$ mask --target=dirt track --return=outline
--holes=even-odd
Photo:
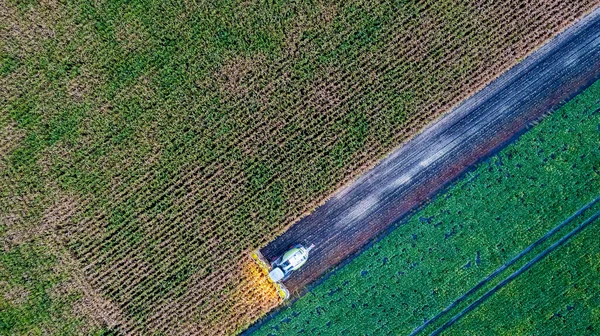
[[[506,145],[529,127],[531,123],[587,87],[600,76],[600,8],[555,38],[546,45],[429,127],[346,188],[340,191],[312,213],[295,224],[286,232],[261,250],[266,259],[270,259],[282,253],[291,245],[298,243],[316,244],[305,267],[292,275],[285,283],[292,293],[301,293],[306,287],[349,256],[355,255],[367,244],[383,234],[404,217],[449,183],[465,172],[470,166]]]

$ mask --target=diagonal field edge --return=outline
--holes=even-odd
[[[344,258],[355,256],[376,235],[383,235],[396,222],[457,177],[469,166],[500,148],[526,130],[527,125],[585,88],[600,75],[600,57],[597,36],[600,23],[600,8],[534,53],[532,62],[525,60],[478,93],[384,160],[377,166],[331,199],[260,250],[267,259],[281,254],[290,246],[300,241],[317,245],[311,261],[288,280],[286,285],[294,293],[301,294],[309,284],[314,283],[332,267],[342,265]],[[488,109],[507,116],[487,131],[492,137],[483,137],[451,156],[443,155],[433,162],[428,162],[421,152],[431,152],[431,147],[421,141],[424,137],[435,136],[440,139],[431,141],[436,147],[444,147],[442,142],[451,141],[457,132],[464,132],[454,127],[455,121],[473,113],[489,121],[497,116]],[[538,88],[541,84],[540,77],[550,80],[555,84],[538,89],[525,87],[531,83]],[[361,212],[350,223],[344,220],[349,209]],[[507,108],[514,100],[522,101],[517,114]],[[407,174],[412,176],[411,182],[395,184]],[[589,66],[584,69],[574,63],[573,59],[580,59]],[[401,167],[394,167],[395,163],[405,161],[409,156],[411,162]],[[581,45],[587,45],[590,41],[595,41],[591,47],[581,51]],[[479,127],[490,128],[486,122]],[[550,72],[544,71],[548,68],[557,68]],[[426,167],[420,167],[424,159]],[[386,177],[380,176],[384,169]],[[506,99],[507,94],[513,99]],[[570,73],[563,70],[570,69]]]
[[[600,217],[600,211],[598,211],[584,222],[546,249],[540,253],[533,259],[513,273],[501,282],[495,286],[478,299],[452,318],[452,319],[430,334],[433,335],[438,335],[448,328],[465,315],[482,303],[499,290],[546,256],[558,247],[559,247],[565,243],[571,238],[580,232],[590,224]]]
[[[558,225],[549,231],[543,236],[523,250],[509,261],[498,268],[492,273],[472,288],[449,305],[446,308],[436,315],[411,332],[410,336],[413,336],[420,332],[429,325],[438,319],[478,290],[494,278],[503,271],[512,265],[536,247],[538,246],[564,227],[591,207],[600,200],[600,196],[597,197]]]
[[[549,41],[499,77],[493,80],[486,88],[472,96],[444,116],[433,125],[426,128],[414,139],[403,145],[401,150],[393,152],[375,168],[388,165],[392,161],[405,159],[400,151],[412,150],[416,145],[415,139],[424,137],[441,128],[447,129],[455,124],[454,120],[462,118],[485,105],[498,105],[498,99],[502,104],[502,96],[508,94],[522,100],[527,107],[521,107],[527,114],[511,124],[506,124],[499,130],[511,136],[494,138],[495,142],[485,148],[486,152],[481,151],[477,153],[479,162],[497,153],[507,144],[515,140],[543,115],[561,105],[583,91],[587,86],[600,77],[600,60],[595,57],[584,59],[586,70],[576,69],[560,78],[562,86],[545,88],[545,93],[533,92],[526,89],[524,95],[534,102],[530,103],[516,93],[518,88],[507,91],[507,87],[521,86],[523,80],[529,78],[528,82],[539,82],[538,74],[554,63],[564,61],[565,55],[569,56],[569,51],[586,43],[589,39],[585,35],[597,35],[600,18],[600,7]],[[311,280],[307,273],[314,273],[309,264],[304,272],[296,273],[297,280],[293,285],[297,295],[284,305],[278,307],[242,332],[243,335],[250,335],[275,317],[284,309],[295,302],[298,297],[324,282],[345,265],[349,264],[359,253],[351,253],[346,249],[346,258],[336,265],[331,272],[323,274],[315,272],[323,276]],[[298,222],[292,228],[261,249],[266,258],[269,253],[274,256],[291,244],[297,243],[299,237],[304,239],[308,231],[299,229],[297,233],[289,234],[298,226]],[[411,205],[410,210],[394,220],[395,224],[383,229],[382,234],[367,243],[358,251],[364,251],[403,223],[414,211],[422,208],[424,204]],[[353,185],[358,184],[369,185],[373,183],[372,178],[379,178],[379,174],[372,170],[356,180],[353,184],[342,190],[328,202],[339,202],[338,198],[345,197],[352,193]],[[318,216],[336,219],[336,209],[327,207],[327,203],[300,221],[307,225],[306,221],[312,217]],[[328,259],[316,255],[315,264],[326,264]],[[447,172],[445,183],[455,181],[459,175],[451,175]],[[390,219],[381,217],[376,215],[373,217],[376,222]],[[353,249],[347,244],[340,242],[340,247]],[[573,67],[573,61],[568,61],[569,68]],[[562,72],[565,67],[561,65],[557,70]],[[514,128],[517,123],[524,126],[520,128]],[[548,65],[548,55],[553,56]],[[589,51],[582,51],[577,57],[582,55]],[[438,192],[427,194],[434,197]],[[370,232],[377,231],[381,228],[374,228]],[[434,190],[441,191],[436,184]],[[599,50],[597,46],[593,48],[594,52]],[[534,119],[526,119],[535,114]],[[393,210],[403,211],[406,209],[402,208]],[[414,193],[421,193],[421,188]],[[530,75],[523,76],[524,71]],[[474,163],[469,161],[469,167]],[[448,184],[442,184],[440,189]],[[333,242],[322,240],[329,244]],[[435,163],[428,167],[437,166]],[[491,143],[487,139],[485,144]],[[323,225],[330,222],[326,220]]]

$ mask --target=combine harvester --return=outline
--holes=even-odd
[[[314,243],[307,248],[302,245],[298,244],[293,246],[287,251],[280,256],[276,258],[270,263],[267,262],[259,250],[254,251],[251,256],[274,284],[280,297],[284,300],[288,299],[290,295],[289,291],[282,282],[287,279],[293,272],[297,270],[305,264],[308,258],[310,250],[314,247]]]

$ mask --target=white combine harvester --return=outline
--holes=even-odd
[[[299,244],[293,246],[287,251],[269,264],[265,260],[260,251],[253,252],[251,256],[268,275],[269,279],[274,283],[281,298],[285,300],[291,295],[288,290],[282,282],[283,281],[289,278],[292,273],[297,270],[305,264],[308,258],[310,250],[315,246],[311,245],[307,248]]]

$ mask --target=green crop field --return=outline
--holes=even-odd
[[[458,322],[455,327],[451,328],[448,334],[463,335],[481,335],[486,333],[501,334],[545,334],[596,335],[600,329],[600,246],[598,242],[598,232],[600,223],[596,222],[593,226],[581,233],[570,242],[534,267],[527,273],[516,279],[502,291],[498,292],[479,308]]]
[[[506,284],[500,287],[446,328],[439,329],[466,308],[544,251],[600,210],[600,202],[594,203],[543,241],[446,311],[442,311],[511,259],[600,195],[600,80],[541,122],[499,153],[479,165],[389,234],[288,307],[260,326],[255,335],[288,335],[302,332],[313,335],[409,334],[421,326],[420,335],[438,331],[454,335],[511,334],[597,334],[600,330],[599,290],[600,264],[597,233],[600,228],[600,218],[593,221]],[[431,324],[424,322],[440,314]]]
[[[162,0],[0,0],[0,295],[0,334],[75,334],[116,331],[123,334],[232,334],[241,331],[281,302],[247,254],[270,241],[346,182],[353,179],[427,124],[478,89],[597,5],[598,0],[386,0],[312,1],[272,0],[166,1]]]

